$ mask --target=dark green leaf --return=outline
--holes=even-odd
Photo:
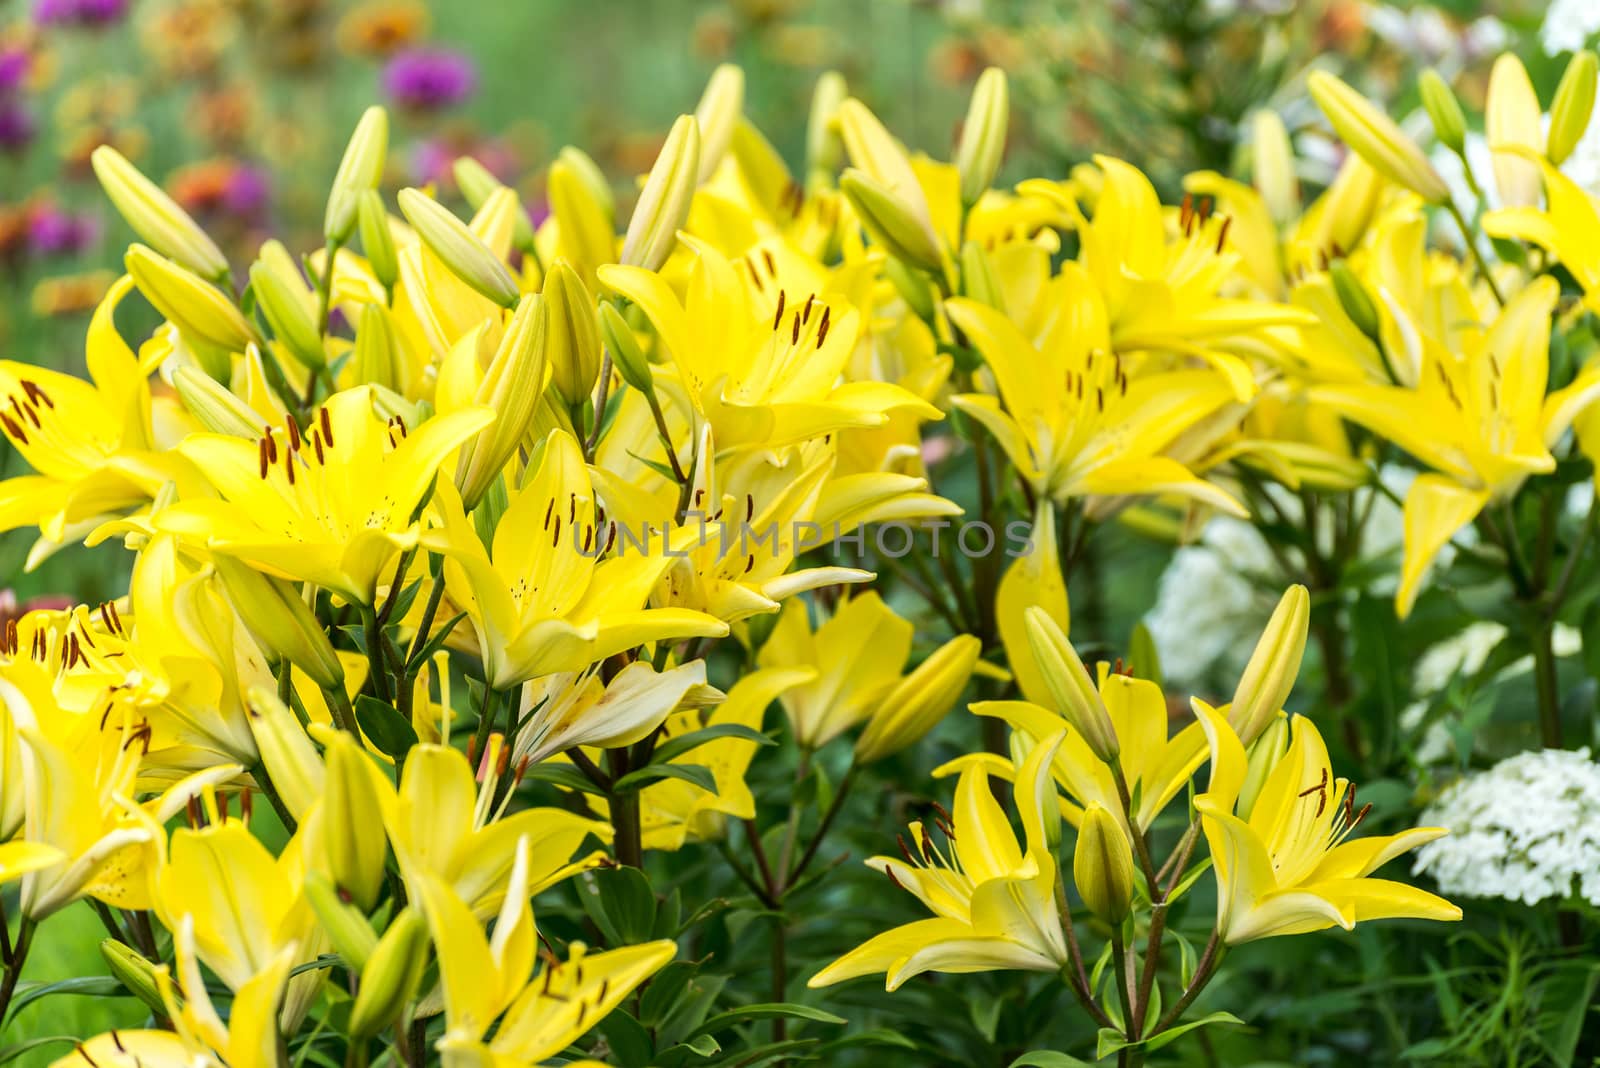
[[[525,769],[523,776],[524,780],[544,781],[565,789],[584,792],[598,795],[603,792],[584,774],[573,765],[554,763],[532,765]]]
[[[19,1057],[34,1050],[56,1043],[73,1044],[80,1040],[70,1036],[45,1036],[33,1038],[16,1044],[0,1047],[0,1064],[6,1064]]]
[[[411,656],[408,662],[408,670],[414,672],[424,663],[442,648],[456,625],[467,616],[465,612],[459,612],[458,614],[437,627],[431,634],[427,642]]]
[[[1120,1032],[1110,1028],[1103,1028],[1099,1031],[1096,1053],[1097,1059],[1102,1059],[1125,1048],[1144,1048],[1149,1051],[1159,1050],[1186,1033],[1208,1025],[1221,1024],[1244,1026],[1244,1021],[1230,1013],[1219,1011],[1171,1027],[1151,1037],[1135,1042],[1128,1042]]]
[[[618,867],[609,869],[596,869],[583,873],[578,880],[579,893],[583,906],[612,946],[635,944],[649,940],[654,927],[657,901],[646,874],[633,867]]]
[[[681,779],[713,794],[717,793],[715,780],[710,770],[704,766],[692,764],[649,764],[618,779],[613,785],[613,789],[618,792],[637,791],[652,782],[667,778]]]
[[[1057,1051],[1039,1050],[1027,1053],[1011,1062],[1009,1068],[1091,1068],[1090,1063]]]
[[[784,1017],[808,1020],[841,1026],[849,1021],[845,1019],[820,1009],[796,1003],[783,1002],[755,1004],[721,1013],[709,1019],[696,1030],[695,1034],[709,1034],[737,1026],[752,1020]]]
[[[652,763],[666,763],[702,745],[720,738],[735,737],[766,746],[776,745],[775,741],[767,735],[741,724],[723,723],[702,728],[673,738],[657,747],[652,757]]]
[[[118,979],[108,976],[87,976],[67,979],[54,982],[19,985],[12,999],[7,1020],[13,1019],[23,1008],[37,1000],[56,995],[69,995],[99,997],[131,997]]]

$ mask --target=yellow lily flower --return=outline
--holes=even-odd
[[[642,660],[629,664],[608,682],[601,682],[597,663],[582,671],[552,675],[529,681],[522,689],[519,723],[524,724],[511,744],[511,761],[537,763],[576,746],[610,748],[634,744],[652,732],[676,709],[719,703],[724,694],[705,683],[705,661],[697,660],[658,672],[650,663]]]
[[[653,641],[726,634],[727,625],[701,612],[679,607],[646,608],[646,601],[672,560],[664,556],[625,552],[601,561],[604,532],[597,529],[595,495],[578,443],[565,431],[555,430],[546,438],[538,464],[522,487],[513,491],[490,548],[486,550],[452,486],[441,482],[436,499],[444,527],[424,536],[424,545],[445,555],[445,578],[451,598],[473,621],[489,684],[501,690],[541,674],[578,671],[617,652]]]
[[[1325,404],[1399,446],[1436,471],[1417,476],[1408,492],[1404,509],[1405,553],[1395,607],[1402,619],[1409,613],[1428,568],[1443,546],[1487,506],[1516,492],[1529,475],[1553,471],[1556,462],[1550,451],[1580,414],[1600,395],[1600,369],[1587,370],[1569,387],[1546,396],[1550,319],[1560,292],[1554,279],[1540,278],[1519,292],[1487,327],[1464,334],[1459,350],[1452,351],[1423,335],[1421,373],[1415,389],[1375,385],[1327,385],[1312,389],[1312,401]]]
[[[848,427],[882,426],[894,410],[909,410],[927,419],[939,419],[939,410],[898,386],[871,381],[838,382],[862,329],[860,312],[827,294],[803,294],[763,288],[760,276],[743,260],[732,262],[709,246],[685,234],[680,240],[697,254],[682,300],[656,272],[613,264],[599,269],[601,283],[638,304],[655,328],[678,373],[667,396],[679,395],[697,422],[710,423],[721,448],[782,445],[817,437]]]
[[[0,431],[36,473],[0,481],[0,531],[31,525],[39,526],[43,539],[30,556],[30,567],[65,542],[82,536],[107,518],[121,516],[147,502],[169,480],[194,489],[202,484],[187,459],[165,450],[170,443],[157,433],[147,379],[155,364],[134,354],[114,328],[115,311],[133,285],[126,276],[114,284],[96,309],[88,328],[85,350],[91,382],[32,364],[0,361]]]
[[[1223,374],[1201,369],[1140,373],[1138,364],[1111,351],[1104,304],[1082,268],[1068,263],[1051,285],[1061,313],[1036,344],[1002,313],[971,300],[954,298],[945,305],[951,320],[983,355],[999,386],[999,399],[980,393],[954,397],[955,406],[985,426],[1036,491],[1053,499],[1175,493],[1241,516],[1245,511],[1227,494],[1162,453],[1183,432],[1235,401],[1234,391]]]
[[[1024,825],[1024,841],[1020,843],[991,789],[987,767],[977,763],[964,769],[957,784],[951,825],[934,821],[948,843],[946,851],[935,846],[930,830],[920,821],[910,824],[910,849],[902,843],[905,859],[879,856],[866,861],[869,867],[884,872],[895,885],[915,895],[937,917],[907,924],[876,936],[814,975],[807,984],[814,989],[878,971],[886,973],[886,989],[893,991],[910,978],[927,971],[962,973],[1006,969],[1054,972],[1069,959],[1056,901],[1058,866],[1047,836],[1048,821],[1056,818],[1049,772],[1059,737],[1037,747],[1018,773],[1016,802]]]
[[[756,660],[762,667],[808,669],[814,673],[809,681],[790,687],[779,697],[797,744],[807,749],[817,748],[871,716],[875,707],[900,680],[902,667],[910,653],[915,627],[883,603],[877,592],[868,592],[843,602],[828,620],[812,631],[807,605],[800,599],[789,600]]]
[[[1346,780],[1333,777],[1326,746],[1312,721],[1294,716],[1288,751],[1270,771],[1248,811],[1238,803],[1249,765],[1243,746],[1222,713],[1196,700],[1193,706],[1210,743],[1212,767],[1209,789],[1194,799],[1211,852],[1218,885],[1218,928],[1225,943],[1234,944],[1261,938],[1318,931],[1336,926],[1349,930],[1359,921],[1397,917],[1458,921],[1462,910],[1435,895],[1404,884],[1369,877],[1371,872],[1392,858],[1448,832],[1441,828],[1417,828],[1394,835],[1348,840],[1369,809],[1355,810],[1354,790]]]
[[[73,1052],[53,1062],[51,1068],[191,1068],[228,1065],[234,1068],[270,1068],[281,1063],[278,1012],[295,958],[294,948],[288,946],[276,954],[235,991],[226,1023],[217,1012],[200,968],[192,917],[184,916],[174,930],[177,977],[176,987],[166,965],[156,968],[156,982],[173,1030],[119,1030],[106,1032],[77,1045]]]
[[[1600,309],[1600,242],[1600,208],[1586,191],[1541,156],[1535,156],[1543,177],[1546,206],[1543,210],[1530,206],[1514,206],[1486,212],[1481,220],[1485,233],[1494,237],[1528,242],[1552,253],[1571,273],[1585,293],[1584,306],[1592,311]]]
[[[225,435],[193,434],[178,449],[197,464],[221,498],[183,500],[159,512],[157,527],[239,559],[267,573],[324,587],[355,604],[372,604],[382,572],[396,552],[417,544],[418,526],[413,517],[447,455],[493,418],[489,409],[473,408],[439,416],[409,428],[397,416],[383,424],[375,411],[370,387],[358,387],[331,396],[307,431],[291,425],[251,442]]]

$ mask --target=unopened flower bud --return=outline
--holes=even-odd
[[[608,221],[612,216],[616,207],[614,193],[604,172],[592,157],[577,147],[568,145],[558,151],[556,161],[568,168],[574,176],[581,180],[593,199],[602,209]]]
[[[399,193],[398,201],[401,210],[422,241],[450,271],[479,293],[504,308],[513,308],[520,296],[520,291],[507,266],[497,258],[469,227],[448,210],[417,189],[407,188]]]
[[[1112,814],[1100,804],[1091,802],[1085,810],[1079,826],[1073,861],[1074,880],[1080,896],[1091,913],[1101,921],[1111,925],[1118,925],[1131,913],[1134,887],[1132,849],[1126,833]]]
[[[1086,668],[1059,625],[1042,607],[1033,606],[1024,610],[1029,646],[1057,709],[1068,723],[1084,740],[1097,757],[1108,764],[1116,760],[1120,752],[1120,744],[1105,704]]]
[[[173,384],[185,408],[207,431],[252,439],[259,437],[261,432],[261,419],[259,414],[241,399],[213,378],[190,367],[180,366],[172,374]]]
[[[698,180],[701,145],[698,124],[694,117],[685,114],[675,122],[657,158],[636,205],[625,236],[620,263],[657,271],[666,261],[676,244],[678,231],[685,224]]]
[[[1282,225],[1299,215],[1299,193],[1290,138],[1281,118],[1274,111],[1263,109],[1254,114],[1251,124],[1252,171],[1253,184],[1274,221]]]
[[[133,244],[124,256],[125,266],[140,291],[156,309],[190,339],[232,353],[241,352],[257,338],[244,315],[223,292],[191,271],[143,245]]]
[[[1296,584],[1285,592],[1261,636],[1238,684],[1228,714],[1229,721],[1245,746],[1251,744],[1281,710],[1296,680],[1308,635],[1310,607],[1309,595],[1305,586]]]
[[[807,130],[807,163],[813,180],[830,178],[840,167],[844,157],[844,145],[837,122],[839,107],[848,97],[848,85],[842,73],[829,70],[820,75],[814,88]]]
[[[277,339],[295,358],[308,368],[315,370],[326,366],[326,353],[316,318],[315,296],[304,282],[287,249],[279,242],[269,241],[261,248],[260,257],[250,270],[251,283],[258,305]]]
[[[343,731],[330,735],[324,755],[326,768],[324,792],[318,816],[319,836],[323,855],[334,882],[364,912],[375,906],[383,882],[387,845],[385,835],[372,833],[372,821],[380,815],[382,801],[374,777],[376,770],[355,737]]]
[[[1004,300],[989,257],[981,245],[973,241],[968,241],[963,246],[960,254],[962,294],[970,299],[1000,311],[1004,311]]]
[[[907,264],[932,272],[940,271],[941,261],[939,248],[930,228],[921,224],[913,210],[887,187],[863,171],[851,167],[845,171],[840,182],[840,187],[871,237],[893,256]]]
[[[1288,716],[1276,715],[1250,748],[1246,774],[1235,804],[1234,812],[1240,819],[1248,820],[1261,790],[1272,770],[1287,752],[1289,741]]]
[[[594,300],[578,274],[565,261],[556,260],[548,271],[542,292],[547,318],[545,362],[551,370],[553,387],[564,402],[571,405],[587,399],[593,391],[601,361],[601,341]]]
[[[1435,69],[1429,68],[1423,71],[1418,80],[1419,95],[1439,142],[1457,154],[1464,152],[1466,128],[1465,118],[1458,100],[1450,87]]]
[[[1330,264],[1329,276],[1341,306],[1346,314],[1362,333],[1376,342],[1380,341],[1380,321],[1377,309],[1364,283],[1343,260]]]
[[[991,66],[983,72],[976,82],[963,128],[956,161],[960,180],[960,194],[963,205],[970,207],[990,188],[1004,155],[1009,119],[1009,99],[1007,78],[1003,71]]]
[[[858,762],[869,763],[882,759],[915,744],[943,718],[966,687],[981,651],[981,641],[972,635],[958,635],[936,650],[885,694],[856,743],[855,756]]]
[[[147,178],[117,150],[108,145],[101,145],[91,154],[91,164],[102,187],[118,212],[138,236],[163,255],[205,279],[219,279],[228,272],[227,260],[214,242],[184,210],[156,184]]]
[[[506,186],[493,174],[477,160],[471,157],[459,157],[454,162],[453,173],[457,186],[474,211],[480,210],[493,194]],[[530,248],[533,240],[532,224],[527,214],[519,208],[513,220],[514,231],[513,240],[518,248]]]
[[[1597,68],[1600,64],[1594,52],[1584,49],[1574,54],[1564,73],[1552,102],[1546,152],[1549,162],[1559,167],[1572,153],[1588,128],[1593,110],[1596,92]]]
[[[1491,152],[1496,185],[1502,205],[1509,207],[1533,206],[1538,203],[1543,183],[1538,164],[1523,153],[1536,154],[1543,149],[1542,109],[1526,69],[1516,56],[1506,53],[1498,57],[1491,71],[1484,113],[1485,136]]]
[[[613,365],[627,384],[647,395],[654,394],[654,384],[648,359],[638,343],[636,335],[622,314],[613,304],[605,303],[600,306],[600,325],[603,341],[612,358]]]
[[[1431,203],[1444,203],[1449,197],[1448,187],[1418,146],[1392,119],[1344,81],[1325,71],[1315,71],[1309,76],[1307,84],[1313,99],[1346,144],[1386,178],[1416,193]]]
[[[549,323],[548,300],[536,294],[524,298],[512,316],[474,396],[474,404],[493,408],[497,417],[461,447],[455,479],[465,506],[470,511],[478,503],[520,444],[536,412],[543,385]]]
[[[334,949],[354,971],[362,971],[369,962],[380,942],[369,921],[361,910],[341,899],[338,889],[325,875],[312,869],[304,875],[304,890],[306,898]]]
[[[913,313],[925,321],[932,322],[937,308],[936,295],[931,281],[926,273],[907,265],[897,258],[891,257],[884,262],[884,274]]]
[[[100,953],[110,972],[123,986],[126,990],[154,1012],[160,1014],[166,1013],[167,1009],[161,996],[155,965],[139,953],[116,939],[106,938],[99,944]]]
[[[297,820],[302,820],[322,795],[326,771],[315,746],[296,716],[270,689],[258,686],[247,692],[247,718],[266,774],[291,815]]]
[[[361,245],[374,276],[386,289],[393,289],[399,276],[398,255],[386,208],[380,194],[373,189],[361,194],[358,199],[358,222]]]
[[[744,73],[737,65],[724,63],[715,69],[696,109],[695,116],[701,139],[698,173],[698,183],[704,183],[712,176],[724,157],[735,129],[742,115],[745,79]]]
[[[360,985],[350,1017],[349,1029],[353,1038],[366,1039],[376,1035],[395,1023],[400,1013],[418,994],[428,959],[429,934],[426,921],[415,908],[407,908],[401,912],[378,941],[361,972]]]
[[[388,139],[388,115],[382,107],[372,106],[365,111],[351,137],[333,181],[325,214],[324,235],[328,241],[342,243],[348,240],[357,222],[358,204],[361,193],[378,188],[385,168]]]
[[[365,304],[357,325],[352,367],[357,383],[382,386],[391,390],[399,390],[401,383],[399,356],[388,310],[377,304]]]
[[[838,124],[853,167],[866,175],[897,204],[901,215],[909,217],[922,231],[922,236],[909,242],[917,247],[937,249],[939,245],[924,192],[904,148],[865,105],[854,99],[847,99],[838,108]],[[936,251],[932,257],[936,263],[939,258]]]
[[[324,689],[343,685],[344,672],[323,627],[293,585],[284,580],[264,574],[235,558],[218,552],[212,559],[212,564],[240,618],[270,657],[287,660]]]
[[[611,209],[595,195],[593,188],[576,167],[564,159],[559,159],[550,166],[547,182],[550,209],[558,230],[560,248],[582,275],[592,280],[597,267],[612,262],[616,253]]]

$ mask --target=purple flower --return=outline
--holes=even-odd
[[[26,77],[30,67],[30,58],[28,52],[19,48],[13,49],[0,49],[0,93],[6,93],[18,89]]]
[[[385,69],[383,78],[385,90],[402,107],[416,111],[433,111],[450,107],[465,101],[477,86],[477,73],[470,59],[461,53],[438,49],[413,49],[399,53],[390,60]]]
[[[122,20],[127,14],[130,0],[37,0],[34,7],[34,20],[43,25],[73,25],[93,27],[105,26]]]
[[[263,170],[250,164],[240,163],[233,167],[223,194],[223,204],[229,212],[247,219],[257,219],[264,213],[270,194],[269,179]]]
[[[47,204],[30,213],[28,235],[30,248],[37,255],[43,257],[81,253],[93,243],[97,229],[93,220],[86,216],[75,216]]]
[[[16,154],[27,148],[33,139],[36,129],[33,118],[20,102],[0,100],[0,153]]]

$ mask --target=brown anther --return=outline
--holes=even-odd
[[[746,522],[752,521],[754,512],[754,505],[753,494],[747,493],[746,498]]]
[[[547,510],[544,519],[543,529],[548,530],[549,528],[553,513],[554,499],[552,498],[547,505]]]
[[[475,735],[469,738],[469,741],[466,754],[469,765],[476,766],[477,760],[477,739]]]
[[[98,1064],[88,1053],[83,1043],[77,1042],[75,1045],[75,1051],[93,1068],[101,1068]]]
[[[289,438],[289,446],[291,451],[298,451],[302,446],[302,441],[299,428],[296,420],[292,417],[286,417],[285,423]]]
[[[503,776],[508,768],[511,752],[509,748],[502,748],[497,759],[495,772],[497,776]]]
[[[113,1043],[120,1052],[126,1053],[127,1051],[120,1038],[117,1031],[113,1028],[109,1033]]]
[[[1297,797],[1307,797],[1313,793],[1317,794],[1318,806],[1316,815],[1320,817],[1325,810],[1327,799],[1327,791],[1329,784],[1329,772],[1327,767],[1322,767],[1321,772],[1321,780],[1316,784],[1300,792]]]
[[[910,865],[914,866],[918,866],[918,862],[913,856],[903,836],[903,835],[896,833],[896,840],[902,854]]]
[[[530,764],[530,757],[524,756],[518,763],[514,776],[514,785],[520,785]]]
[[[898,889],[904,890],[905,888],[900,882],[893,872],[892,866],[886,865],[883,870],[893,885]]]
[[[1216,252],[1220,255],[1223,251],[1227,236],[1231,223],[1231,216],[1223,218],[1219,231],[1216,246]]]
[[[264,480],[267,478],[269,466],[269,458],[267,444],[268,438],[262,438],[258,443],[258,470],[260,479]]]
[[[268,459],[270,463],[276,463],[278,459],[278,451],[272,426],[268,424],[264,426],[264,439],[266,443],[268,455]]]
[[[802,312],[802,323],[809,323],[809,314],[815,298],[815,293],[808,296]]]
[[[0,425],[3,425],[8,434],[20,444],[26,445],[30,442],[21,427],[3,412],[0,412]]]
[[[12,400],[14,408],[16,408],[20,415],[25,415],[35,428],[42,428],[42,423],[39,417],[35,406],[31,405],[18,405],[14,396]]]
[[[1096,397],[1097,411],[1104,412],[1104,403],[1103,388],[1096,386]]]
[[[821,319],[820,318],[816,342],[816,347],[819,351],[824,343],[830,326],[831,308],[825,306]]]
[[[253,807],[253,791],[248,789],[240,790],[240,805],[241,819],[247,826],[250,822],[252,817]]]
[[[331,418],[326,407],[319,409],[319,422],[323,437],[330,448],[334,445],[334,437],[331,425]]]
[[[557,516],[555,518],[554,529],[552,537],[552,548],[556,547],[559,543],[561,527],[561,517]]]
[[[319,432],[313,431],[311,438],[318,464],[325,466],[326,462],[322,436]]]
[[[293,455],[285,455],[284,464],[287,479],[291,487],[295,482],[295,459]]]
[[[768,271],[776,279],[776,266],[775,261],[770,250],[765,249],[761,252]]]
[[[752,571],[755,565],[755,558],[753,553],[748,555],[747,559],[747,563],[743,573],[748,574]]]
[[[1189,232],[1193,211],[1193,193],[1186,192],[1183,197],[1180,208],[1180,227],[1187,236]]]
[[[120,634],[123,630],[119,615],[116,606],[115,601],[110,601],[105,603],[109,609],[116,632]]]
[[[800,313],[796,312],[792,318],[791,345],[797,345],[799,340],[801,323],[800,318]]]
[[[54,409],[53,401],[43,388],[31,380],[23,379],[21,384],[30,401],[36,403],[43,402],[47,407]]]
[[[772,326],[773,332],[777,331],[781,323],[786,302],[786,294],[784,290],[780,289],[778,293],[778,298]]]

